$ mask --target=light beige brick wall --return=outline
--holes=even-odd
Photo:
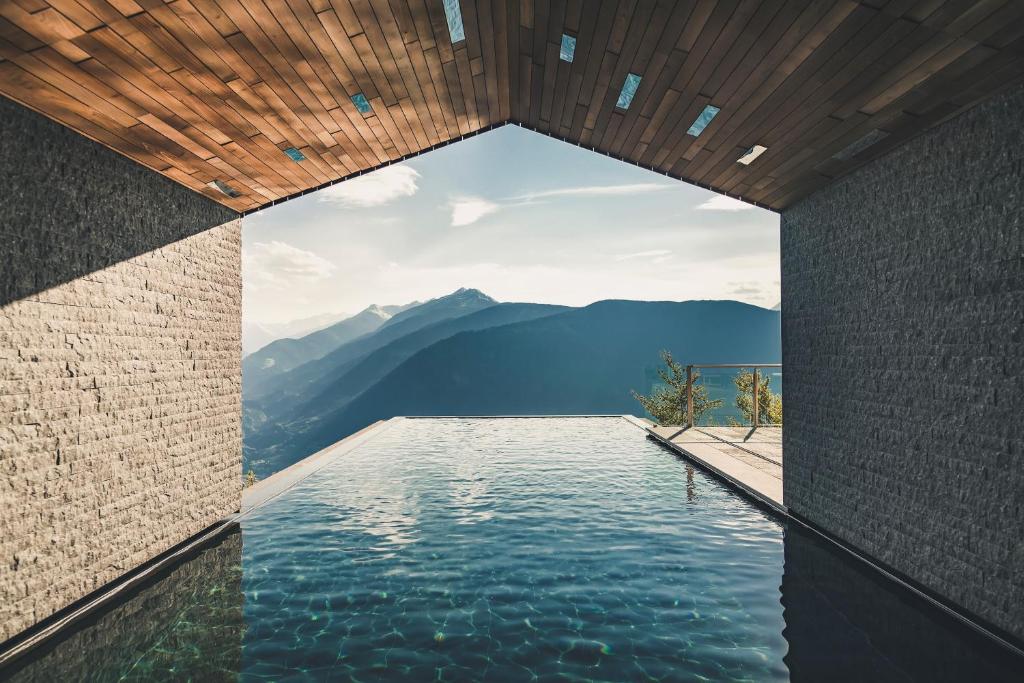
[[[240,508],[241,488],[240,369],[241,284],[240,279],[241,220],[236,220],[0,307],[0,641],[10,637]]]

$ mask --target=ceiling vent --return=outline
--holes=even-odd
[[[737,160],[739,164],[748,165],[751,163],[764,153],[767,149],[767,147],[760,145],[755,145],[749,149]]]
[[[208,184],[212,188],[231,198],[236,198],[242,196],[239,192],[227,184],[219,180],[214,180]]]

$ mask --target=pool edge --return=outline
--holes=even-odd
[[[240,514],[244,514],[271,501],[332,462],[337,457],[343,456],[384,431],[405,418],[401,416],[375,422],[352,434],[302,459],[243,490]]]
[[[740,495],[768,514],[778,516],[797,524],[881,574],[923,600],[1024,661],[1024,642],[1018,641],[1015,637],[976,615],[965,610],[874,557],[826,531],[807,519],[793,512],[782,503],[772,500],[744,482],[728,474],[696,455],[662,437],[648,428],[643,427],[648,437],[663,447],[693,463],[709,474],[733,489]]]
[[[25,656],[71,629],[80,621],[108,606],[162,572],[171,569],[196,556],[203,550],[239,528],[236,513],[213,524],[114,580],[103,585],[62,609],[0,644],[0,680],[4,680],[7,673]]]
[[[424,419],[459,416],[400,416],[376,422],[307,457],[243,491],[242,510],[219,521],[117,579],[104,585],[53,615],[0,644],[0,680],[23,657],[61,635],[81,620],[107,606],[160,573],[194,557],[201,551],[239,528],[239,520],[250,512],[272,501],[310,476],[398,423],[407,419]],[[462,416],[470,418],[587,417],[620,418],[644,432],[650,439],[701,468],[769,515],[778,516],[797,524],[860,561],[923,600],[1024,661],[1024,642],[1019,642],[1011,635],[951,603],[875,558],[820,528],[812,522],[761,496],[754,490],[708,463],[650,431],[651,421],[631,415],[498,416]]]
[[[742,479],[738,472],[730,473],[710,462],[706,459],[676,443],[665,438],[649,427],[644,428],[648,437],[674,452],[683,456],[741,491],[747,497],[753,500],[761,506],[766,507],[779,514],[789,516],[789,511],[784,503],[784,499],[776,500],[768,493],[759,489],[751,483]]]

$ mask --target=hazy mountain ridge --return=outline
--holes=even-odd
[[[781,353],[779,312],[731,301],[651,302],[602,301],[583,308],[496,326],[458,331],[458,324],[449,328],[453,333],[417,350],[378,378],[371,373],[362,393],[339,388],[347,371],[359,377],[359,360],[349,362],[296,411],[290,422],[266,423],[246,434],[247,454],[260,470],[273,471],[346,436],[375,420],[399,415],[480,414],[637,413],[641,410],[629,393],[632,388],[647,393],[657,378],[658,352],[667,347],[681,362],[708,363],[755,359],[759,362],[779,362]],[[387,361],[377,368],[389,369]]]
[[[289,366],[286,378],[281,372],[263,373],[252,371],[248,377],[243,363],[243,397],[252,400],[263,398],[274,401],[306,391],[314,392],[306,386],[323,384],[340,375],[348,366],[364,356],[401,337],[434,323],[468,314],[480,309],[495,305],[496,301],[474,289],[461,289],[456,292],[408,307],[365,333],[338,344],[334,344],[325,352],[308,356],[305,361]]]
[[[437,322],[405,335],[343,367],[338,375],[325,378],[325,382],[314,386],[315,391],[297,395],[293,401],[284,402],[280,409],[274,411],[273,418],[287,421],[311,414],[339,408],[366,390],[419,350],[460,332],[482,329],[540,318],[570,310],[570,307],[544,304],[512,303],[499,303],[465,315]]]
[[[243,359],[243,393],[258,391],[271,378],[309,361],[321,357],[340,345],[374,331],[391,317],[379,307],[372,306],[357,314],[327,327],[297,339],[288,338],[275,341]]]
[[[460,288],[451,294],[436,298],[423,303],[395,315],[384,326],[398,324],[422,316],[437,317],[439,310],[444,317],[456,317],[460,310],[469,312],[499,303],[476,288]]]

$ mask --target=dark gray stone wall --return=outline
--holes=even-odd
[[[0,305],[120,262],[237,218],[239,214],[10,100],[0,97],[0,178],[4,179],[0,200],[0,254],[4,255],[0,272]]]
[[[11,637],[239,509],[241,492],[240,361],[241,311],[241,224],[235,213],[18,106],[0,100],[0,170],[4,180],[0,201],[0,520],[0,642]]]
[[[895,150],[782,213],[783,362],[785,366],[784,499],[790,509],[990,624],[1024,639],[1024,89],[1018,86]]]

